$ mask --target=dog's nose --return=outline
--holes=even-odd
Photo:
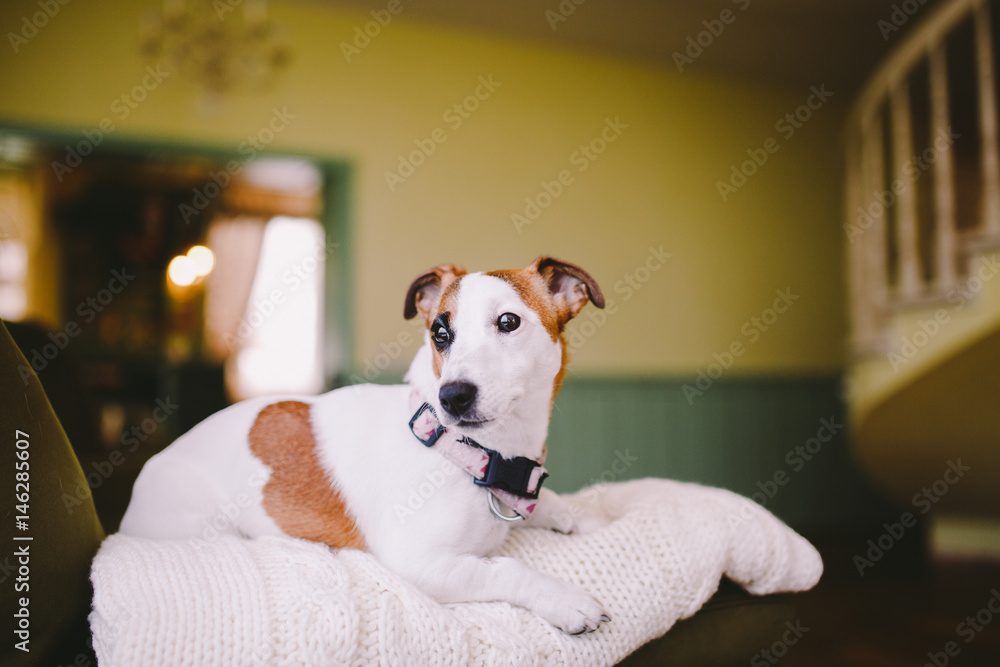
[[[439,399],[443,408],[450,414],[455,417],[460,417],[466,413],[470,409],[474,402],[477,394],[477,387],[473,383],[461,381],[444,384],[439,391]]]

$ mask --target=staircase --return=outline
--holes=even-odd
[[[956,514],[1000,517],[1000,141],[997,82],[1000,3],[989,0],[947,0],[935,6],[874,73],[854,105],[846,125],[846,230],[850,284],[851,360],[848,375],[848,397],[856,457],[881,487],[916,515],[928,508]],[[959,463],[970,469],[960,476],[953,471]]]

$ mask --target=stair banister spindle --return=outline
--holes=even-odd
[[[957,267],[955,201],[955,179],[953,155],[950,149],[939,151],[933,165],[934,191],[934,236],[935,286],[941,293],[950,289],[957,283]],[[946,48],[943,42],[931,48],[929,56],[929,77],[931,110],[930,145],[934,146],[940,133],[950,137],[950,119]]]
[[[974,16],[979,98],[980,136],[982,144],[981,159],[982,181],[982,211],[981,232],[985,235],[994,236],[1000,233],[1000,145],[998,145],[998,123],[990,12],[989,3],[983,0],[979,0],[976,4]]]
[[[871,233],[871,226],[863,216],[868,214],[864,209],[866,203],[864,195],[865,184],[864,179],[865,174],[861,154],[861,137],[859,132],[847,141],[846,170],[846,217],[845,228],[848,232],[849,276],[850,282],[853,346],[856,353],[863,354],[867,349],[873,333],[872,304],[865,277],[867,242],[866,235]]]
[[[921,289],[920,262],[918,253],[917,234],[915,183],[908,179],[904,167],[913,154],[909,86],[904,76],[893,88],[890,99],[894,174],[896,180],[889,186],[896,196],[895,209],[897,252],[897,282],[898,296],[905,300],[919,297]]]
[[[862,200],[867,203],[872,224],[862,237],[864,248],[864,271],[865,289],[868,295],[869,306],[865,311],[873,314],[873,326],[877,326],[882,310],[885,306],[888,286],[887,261],[885,243],[885,223],[887,212],[875,198],[875,193],[884,190],[883,127],[880,115],[876,112],[862,120],[862,169],[864,186]]]

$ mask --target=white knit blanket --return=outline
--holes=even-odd
[[[90,619],[96,652],[102,667],[165,665],[228,666],[289,665],[613,665],[645,643],[666,633],[678,620],[691,616],[714,594],[724,574],[757,595],[807,590],[816,584],[823,570],[820,556],[810,544],[758,505],[727,491],[690,484],[650,479],[594,487],[576,496],[598,502],[615,521],[595,533],[569,536],[537,529],[513,530],[501,553],[522,559],[538,569],[581,585],[604,603],[614,620],[588,636],[567,636],[527,610],[499,602],[440,605],[397,577],[368,554],[354,550],[333,551],[322,545],[293,539],[156,541],[113,534],[104,542],[93,564],[94,606]]]

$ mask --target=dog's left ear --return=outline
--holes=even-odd
[[[466,273],[465,269],[456,265],[442,264],[431,269],[416,278],[408,289],[404,306],[404,319],[411,319],[419,313],[429,325],[436,311],[442,295],[446,287]]]
[[[567,321],[576,316],[589,300],[599,308],[605,308],[605,301],[599,286],[589,273],[576,265],[550,257],[541,256],[527,269],[536,271],[545,281],[563,320]]]

